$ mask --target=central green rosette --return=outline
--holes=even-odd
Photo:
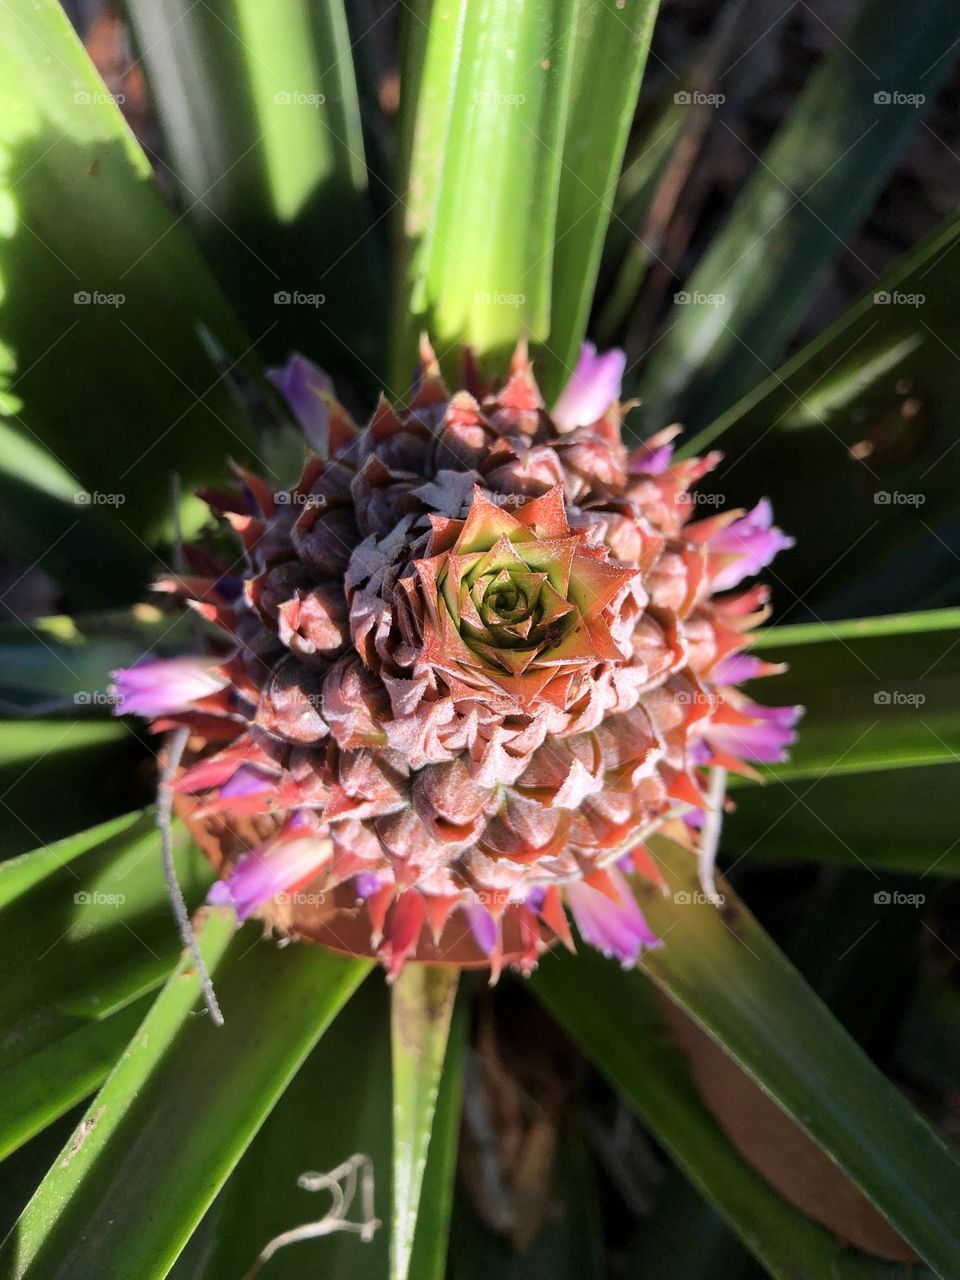
[[[566,710],[581,696],[580,684],[600,666],[622,663],[630,657],[625,610],[632,620],[645,601],[637,568],[612,562],[606,547],[589,543],[586,530],[570,528],[560,485],[533,499],[518,497],[494,502],[477,487],[465,521],[434,516],[427,557],[414,562],[414,572],[401,580],[405,607],[415,614],[422,646],[417,665],[439,671],[455,697],[485,693],[528,713],[542,703]]]

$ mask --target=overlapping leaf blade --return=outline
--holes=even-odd
[[[58,1162],[51,1169],[0,1252],[0,1266],[19,1276],[79,1280],[119,1273],[157,1280],[164,1276],[258,1128],[309,1051],[367,972],[368,962],[338,958],[317,948],[274,948],[243,931],[236,934],[231,912],[213,911],[205,914],[199,929],[200,946],[215,979],[226,1022],[220,1029],[198,1011],[199,981],[188,957],[177,969]]]
[[[116,720],[72,719],[3,720],[0,728],[0,858],[17,855],[130,809],[130,790],[117,788],[117,778],[130,777],[130,769],[146,751],[131,727]]]
[[[575,958],[555,953],[545,958],[533,980],[534,989],[629,1102],[695,1184],[705,1193],[773,1277],[790,1280],[798,1274],[848,1280],[878,1280],[887,1273],[886,1265],[860,1255],[788,1203],[738,1153],[699,1097],[682,1053],[673,1042],[664,1014],[647,979],[640,973],[619,971],[597,954],[586,950]]]
[[[960,748],[960,610],[945,609],[916,615],[769,629],[757,639],[762,651],[788,664],[788,672],[763,686],[760,696],[783,704],[800,703],[806,707],[802,730],[787,762],[766,768],[767,775],[778,780],[811,777],[824,772],[836,774],[945,763],[956,759]]]
[[[759,158],[753,178],[689,280],[638,387],[650,427],[678,418],[695,428],[702,427],[764,379],[779,358],[807,308],[825,267],[845,249],[847,240],[869,208],[902,145],[949,70],[950,60],[943,54],[960,36],[955,5],[906,3],[893,10],[882,0],[867,0],[848,31],[843,32],[809,82],[767,153]]]
[[[944,764],[849,774],[826,770],[805,779],[769,780],[764,786],[734,792],[736,807],[724,820],[722,852],[737,862],[799,860],[870,868],[876,871],[909,872],[922,876],[948,877],[960,875],[960,851],[952,805],[945,801],[956,784],[957,761],[952,757]]]
[[[436,1236],[441,1264],[445,1253],[446,1227],[441,1203],[425,1205],[427,1212],[421,1216],[421,1193],[430,1150],[440,1083],[446,1069],[448,1041],[459,976],[456,968],[439,966],[408,966],[393,986],[391,1005],[391,1027],[393,1100],[393,1183],[390,1266],[391,1280],[404,1280],[417,1274],[410,1269],[416,1233],[421,1234],[421,1255],[425,1262],[430,1257],[432,1238]],[[438,1170],[445,1163],[442,1152]],[[449,1209],[449,1192],[447,1188],[447,1213]]]
[[[92,1091],[104,1079],[146,1012],[143,998],[161,984],[175,962],[181,948],[167,898],[152,811],[112,821],[88,833],[27,854],[0,867],[0,966],[4,974],[0,1012],[7,1033],[0,1051],[0,1154],[8,1153]],[[175,863],[188,903],[199,902],[210,880],[210,870],[179,831],[175,843]]]
[[[446,6],[421,0],[410,14],[405,64],[403,141],[398,182],[403,201],[399,264],[395,281],[393,381],[402,388],[409,379],[418,330],[427,329],[444,357],[452,345],[469,343],[481,357],[503,356],[522,333],[542,339],[549,333],[552,262],[578,2],[564,7],[540,3],[519,6],[509,0],[483,0]]]
[[[873,1066],[805,984],[727,887],[724,907],[719,910],[700,895],[694,860],[689,851],[658,836],[649,844],[666,878],[667,894],[647,883],[640,885],[640,902],[663,946],[645,955],[645,969],[839,1165],[911,1246],[940,1275],[952,1275],[960,1265],[960,1163],[882,1074]]]
[[[951,218],[836,322],[761,385],[683,447],[684,455],[718,445],[727,458],[703,487],[735,503],[751,504],[764,492],[772,498],[779,522],[796,540],[796,546],[768,572],[781,614],[793,620],[889,612],[925,606],[938,589],[948,589],[943,603],[953,603],[951,579],[956,567],[952,530],[960,453],[956,448],[956,405],[960,403],[960,364],[954,356],[960,337],[954,304],[960,273],[960,219]]]
[[[201,330],[212,333],[232,361],[246,356],[246,341],[197,253],[162,202],[145,158],[55,0],[11,0],[0,15],[0,128],[3,132],[0,263],[4,295],[3,351],[5,427],[22,441],[21,449],[42,448],[59,477],[53,487],[14,469],[3,477],[3,529],[28,560],[40,559],[70,587],[82,588],[87,606],[137,598],[150,564],[146,543],[170,530],[170,472],[178,471],[186,488],[220,474],[225,456],[249,453],[249,429],[207,354]]]
[[[562,167],[559,185],[553,261],[551,313],[544,388],[548,398],[556,394],[575,365],[579,346],[585,333],[604,240],[658,8],[658,0],[601,0],[580,5],[577,15],[570,100],[562,146]]]
[[[277,361],[296,348],[365,382],[377,379],[384,336],[378,320],[386,300],[378,295],[377,242],[367,196],[367,177],[351,47],[342,0],[281,0],[266,7],[255,0],[215,0],[200,5],[181,0],[127,0],[168,146],[170,173],[177,185],[186,221],[260,350]]]
[[[190,647],[193,636],[190,620],[181,616],[170,617],[152,606],[141,604],[129,610],[118,610],[72,618],[62,615],[0,626],[0,707],[9,715],[45,716],[64,711],[98,711],[105,715],[114,705],[109,693],[110,674],[116,668],[133,665],[144,658],[171,655]]]

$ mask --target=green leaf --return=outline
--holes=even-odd
[[[648,882],[639,883],[638,896],[649,923],[664,945],[644,955],[644,967],[661,987],[699,1023],[860,1188],[900,1234],[935,1271],[948,1276],[960,1270],[960,1163],[889,1082],[873,1065],[829,1013],[726,886],[724,906],[719,910],[700,895],[695,862],[689,850],[657,837],[649,843],[667,881],[665,894]],[[621,1009],[621,1004],[611,996],[596,1001],[598,1007]]]
[[[422,1186],[427,1159],[460,971],[451,966],[407,965],[393,985],[391,1005],[391,1026],[393,1097],[393,1188],[390,1280],[408,1280],[415,1233],[436,1227],[443,1239],[446,1235],[446,1222],[418,1223]]]
[[[874,201],[909,132],[917,128],[921,109],[930,104],[953,64],[942,54],[960,38],[960,16],[950,0],[890,6],[885,0],[866,0],[849,30],[843,33],[810,79],[788,119],[757,166],[752,179],[689,281],[643,376],[638,390],[649,427],[677,419],[701,428],[766,377],[803,318],[826,267],[835,259]]]
[[[956,784],[956,759],[946,764],[853,774],[826,771],[805,780],[769,781],[762,787],[736,791],[736,809],[724,818],[721,852],[735,860],[764,861],[801,860],[941,877],[960,875],[960,852],[952,809],[942,802]]]
[[[94,848],[101,847],[116,835],[126,839],[144,829],[145,819],[143,813],[135,812],[122,815],[81,833],[0,863],[0,908],[5,907],[55,871]]]
[[[169,163],[187,223],[258,346],[275,361],[297,348],[339,370],[349,369],[364,382],[376,379],[384,337],[378,318],[384,312],[367,191],[367,176],[351,46],[342,0],[278,0],[267,7],[255,0],[212,0],[198,5],[187,0],[127,0],[168,149]]]
[[[301,946],[279,949],[255,938],[255,928],[235,934],[232,913],[216,910],[205,913],[199,928],[200,948],[211,971],[226,1022],[220,1029],[198,1011],[199,982],[189,957],[182,961],[56,1164],[51,1169],[0,1252],[0,1262],[19,1276],[77,1280],[123,1274],[149,1280],[163,1277],[255,1133],[306,1056],[370,967],[366,961],[342,959],[322,950]]]
[[[702,488],[724,493],[731,503],[753,504],[762,492],[771,496],[779,524],[796,538],[796,546],[765,573],[778,593],[780,615],[812,616],[888,612],[915,607],[956,568],[947,530],[955,515],[955,497],[960,479],[960,451],[956,450],[956,408],[960,403],[960,364],[954,354],[960,342],[955,300],[960,283],[960,218],[952,217],[836,322],[749,395],[682,447],[683,456],[719,444],[727,458]]]
[[[116,785],[144,749],[131,726],[118,720],[63,720],[0,721],[0,857],[10,857],[68,835],[131,807],[130,789]]]
[[[95,1091],[111,1071],[150,1008],[153,996],[145,995],[101,1021],[78,1021],[74,1030],[61,1029],[57,1040],[36,1049],[29,1058],[0,1073],[3,1091],[3,1105],[0,1114],[0,1159],[4,1158]]]
[[[375,970],[361,986],[304,1062],[263,1124],[207,1214],[188,1248],[207,1242],[206,1260],[199,1270],[186,1275],[212,1278],[245,1276],[266,1245],[283,1233],[323,1218],[330,1206],[329,1195],[298,1187],[298,1178],[306,1171],[330,1171],[356,1153],[369,1156],[374,1172],[374,1212],[382,1224],[368,1243],[344,1231],[278,1248],[263,1271],[264,1280],[303,1280],[305,1275],[329,1275],[341,1280],[384,1280],[388,1267],[391,1148],[391,1070],[389,1046],[389,1002],[382,974]],[[347,1213],[352,1222],[364,1220],[359,1194]],[[171,1274],[173,1280],[185,1280],[181,1273],[189,1261],[186,1250]],[[264,1169],[270,1170],[270,1188],[264,1187]]]
[[[398,189],[403,193],[399,264],[395,280],[393,383],[401,389],[410,379],[418,331],[426,328],[442,356],[457,344],[470,344],[481,358],[503,357],[522,333],[543,340],[549,333],[553,255],[578,1],[564,7],[537,0],[522,6],[510,0],[478,0],[447,5],[417,0],[409,16],[403,72],[404,98]]]
[[[4,974],[0,1011],[7,1033],[0,1048],[0,1155],[7,1153],[87,1095],[102,1081],[144,1015],[143,997],[161,984],[180,953],[179,939],[168,900],[152,813],[145,811],[32,853],[0,867],[0,968]],[[200,901],[211,879],[210,869],[177,829],[174,860],[189,903]]]
[[[587,947],[576,958],[555,951],[543,959],[532,980],[534,990],[631,1105],[695,1185],[707,1196],[774,1278],[792,1280],[798,1275],[842,1280],[879,1280],[889,1272],[885,1266],[853,1251],[829,1231],[786,1202],[763,1177],[742,1158],[701,1099],[691,1077],[686,1059],[672,1037],[661,1005],[642,972],[621,970]]]
[[[942,763],[958,759],[960,743],[960,609],[944,610],[892,618],[771,629],[763,634],[760,647],[788,664],[788,672],[763,685],[758,696],[781,704],[802,703],[807,709],[788,762],[763,768],[766,775],[779,780],[817,776],[824,770],[837,774]]]
[[[578,6],[570,100],[562,146],[562,165],[557,203],[548,358],[544,389],[548,400],[556,396],[575,365],[586,329],[605,235],[610,218],[627,139],[631,127],[659,0],[600,0]]]
[[[447,1250],[457,1168],[469,1022],[467,997],[462,995],[454,1007],[439,1086],[422,1184],[416,1230],[408,1273],[412,1280],[444,1280],[447,1264]]]
[[[249,453],[247,425],[206,354],[200,331],[205,327],[237,361],[249,348],[204,265],[161,200],[150,167],[55,0],[10,0],[0,15],[0,270],[6,319],[0,331],[4,435],[17,454],[0,475],[0,525],[25,560],[37,560],[93,605],[137,598],[151,560],[145,543],[170,532],[170,474],[177,470],[186,488],[221,474],[225,456]],[[196,527],[202,504],[185,507],[188,527]]]

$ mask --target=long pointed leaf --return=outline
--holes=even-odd
[[[121,795],[115,781],[144,751],[132,729],[123,722],[92,719],[0,721],[0,857],[14,856],[108,818],[130,807],[129,789]]]
[[[296,947],[283,950],[254,940],[246,930],[235,935],[231,912],[208,911],[200,927],[201,948],[214,977],[226,1021],[221,1029],[197,1012],[198,980],[189,958],[177,969],[57,1163],[51,1169],[0,1252],[0,1264],[18,1276],[54,1280],[135,1276],[140,1280],[160,1280],[167,1272],[209,1204],[301,1062],[370,967],[366,962],[341,959],[318,949]]]
[[[570,100],[563,143],[554,250],[551,314],[545,394],[557,394],[576,362],[579,345],[584,336],[604,241],[658,7],[658,0],[601,0],[580,5],[577,21]]]
[[[737,1152],[699,1096],[682,1053],[672,1038],[662,1009],[644,974],[618,970],[597,954],[588,950],[574,958],[554,952],[543,960],[532,980],[535,991],[620,1091],[695,1184],[703,1191],[776,1280],[793,1280],[797,1276],[829,1276],[834,1280],[879,1280],[888,1273],[886,1266],[857,1253],[784,1200]]]
[[[727,887],[722,909],[702,899],[691,852],[660,837],[649,844],[667,880],[666,895],[647,883],[641,886],[640,901],[663,945],[643,958],[646,970],[840,1166],[904,1238],[937,1273],[947,1277],[960,1271],[960,1162],[846,1034]]]
[[[943,801],[956,784],[956,760],[952,757],[947,764],[852,774],[826,772],[804,780],[768,781],[766,786],[736,793],[737,806],[724,820],[722,852],[737,862],[793,860],[812,861],[937,877],[960,875],[960,852],[953,806]]]
[[[221,473],[225,456],[249,453],[247,425],[208,357],[200,330],[206,328],[235,361],[245,356],[248,345],[203,263],[159,197],[147,161],[55,0],[10,0],[0,11],[0,128],[4,141],[0,194],[3,209],[0,256],[5,318],[0,334],[6,426],[29,447],[39,445],[78,487],[55,494],[37,490],[19,473],[0,480],[0,509],[21,553],[82,588],[88,605],[137,598],[150,564],[146,542],[171,531],[169,474],[179,472],[186,490]],[[39,494],[31,522],[27,517],[33,492]],[[194,525],[201,509],[198,502],[187,513]],[[64,411],[64,388],[69,388],[69,412]]]
[[[276,0],[267,7],[257,0],[128,0],[166,141],[186,221],[249,330],[272,359],[281,359],[293,348],[368,380],[372,361],[377,368],[383,337],[376,318],[385,310],[378,293],[362,134],[350,43],[342,0]]]
[[[561,162],[578,0],[564,7],[538,0],[522,6],[510,0],[461,0],[449,5],[418,0],[409,22],[426,26],[409,37],[404,74],[404,141],[399,182],[404,199],[394,332],[393,381],[400,386],[409,379],[418,331],[426,327],[444,357],[451,346],[468,342],[483,357],[503,354],[523,334],[545,339],[550,328],[550,292]]]
[[[867,0],[848,31],[844,31],[809,82],[724,227],[689,280],[663,338],[641,380],[639,391],[650,426],[679,417],[695,428],[704,426],[767,376],[804,314],[825,268],[846,246],[846,241],[869,208],[909,131],[918,128],[920,113],[932,100],[952,64],[943,54],[960,36],[960,17],[950,0],[927,3],[909,0],[893,8],[884,0]]]
[[[460,971],[452,967],[408,965],[398,978],[392,990],[391,1016],[394,1116],[393,1203],[391,1249],[391,1280],[407,1280],[416,1231],[430,1230],[418,1216],[441,1078],[444,1072],[448,1038]],[[446,1234],[442,1221],[438,1225],[442,1237]]]
[[[960,450],[955,449],[957,408],[960,403],[960,364],[955,356],[960,338],[955,301],[960,282],[960,218],[953,216],[827,330],[683,448],[684,455],[717,443],[726,456],[708,483],[733,503],[752,503],[764,492],[772,499],[779,523],[796,539],[796,546],[767,573],[777,593],[778,614],[791,620],[915,609],[957,569],[950,543],[960,472]]]
[[[799,737],[786,763],[768,767],[765,774],[776,779],[811,777],[825,771],[836,774],[943,763],[956,759],[960,748],[960,610],[949,609],[895,618],[845,622],[772,629],[764,633],[760,647],[788,664],[788,672],[765,686],[759,696],[782,704],[803,703],[807,709]]]
[[[103,1080],[146,1012],[142,999],[162,983],[179,955],[180,944],[167,897],[153,815],[148,811],[23,856],[0,867],[0,970],[5,976],[0,995],[0,1016],[6,1032],[0,1050],[0,1155],[6,1154],[87,1095]],[[175,866],[189,904],[200,902],[212,873],[179,830],[174,844]]]

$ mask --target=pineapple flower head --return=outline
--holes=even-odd
[[[773,525],[769,504],[697,518],[690,488],[717,464],[720,455],[674,461],[669,429],[629,453],[621,440],[623,356],[585,346],[577,369],[551,413],[546,411],[523,346],[503,387],[487,388],[468,361],[464,388],[451,396],[425,343],[415,395],[404,409],[382,400],[363,431],[334,399],[328,379],[300,355],[272,376],[310,441],[303,472],[293,488],[276,492],[261,478],[239,469],[237,489],[203,495],[242,543],[242,576],[201,545],[187,549],[193,573],[161,580],[157,589],[185,597],[224,638],[205,655],[143,662],[114,674],[120,711],[146,715],[156,730],[189,727],[189,758],[174,782],[177,810],[220,872],[210,900],[339,950],[378,955],[393,976],[407,959],[528,969],[556,938],[570,946],[569,909],[583,938],[628,965],[656,942],[631,892],[627,873],[659,879],[643,840],[665,828],[694,843],[710,766],[752,773],[750,762],[783,760],[800,709],[760,706],[736,686],[779,670],[745,651],[751,628],[767,616],[765,587],[740,587],[791,542]]]

